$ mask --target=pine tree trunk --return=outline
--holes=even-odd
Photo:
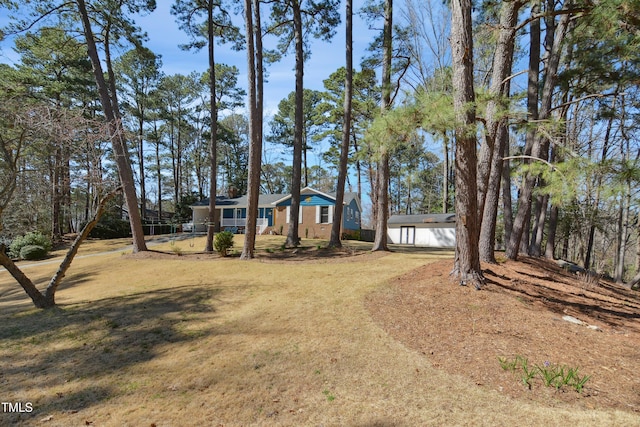
[[[84,32],[87,44],[88,53],[91,61],[99,95],[106,119],[109,124],[115,160],[126,203],[131,228],[133,244],[133,252],[143,251],[147,250],[142,226],[133,174],[126,142],[124,138],[124,129],[116,113],[117,105],[115,92],[112,98],[109,94],[109,90],[103,74],[102,67],[86,7],[84,0],[76,0],[80,16],[82,20]]]
[[[452,274],[462,285],[472,284],[479,290],[484,281],[480,265],[478,245],[479,231],[477,197],[477,164],[475,122],[475,100],[474,87],[472,18],[471,17],[472,6],[470,0],[453,0],[452,5],[452,21],[451,34],[454,98],[454,108],[456,115],[455,187],[456,237],[455,262]]]
[[[353,84],[353,52],[352,29],[352,0],[346,0],[346,67],[343,122],[341,151],[340,155],[339,172],[333,221],[329,243],[329,247],[333,247],[338,248],[342,246],[341,242],[342,222],[345,186],[348,170],[348,164],[349,148],[351,125],[351,115]]]
[[[210,178],[207,234],[205,252],[213,252],[214,248],[213,243],[216,223],[215,219],[216,207],[217,185],[217,145],[218,115],[216,89],[215,56],[214,50],[215,46],[214,31],[215,31],[214,24],[213,10],[214,6],[213,2],[209,2],[207,8],[208,17],[207,22],[208,51],[209,71],[210,112],[211,125],[211,133],[209,147]]]
[[[562,44],[571,15],[569,13],[562,15],[556,31],[553,45],[547,62],[547,66],[541,100],[541,106],[537,120],[546,120],[550,118],[552,109],[553,93],[557,79],[557,73],[561,57],[561,51]],[[530,221],[531,215],[531,201],[533,190],[537,177],[531,173],[527,173],[520,192],[520,196],[518,204],[518,211],[514,223],[511,238],[507,246],[506,253],[507,258],[514,260],[517,259],[518,253],[521,248],[521,244],[525,243],[524,234],[529,235],[529,228],[526,224]],[[535,158],[540,158],[543,153],[545,139],[541,134],[536,134],[531,151],[531,155]],[[525,251],[529,249],[525,247]]]
[[[548,225],[548,232],[546,245],[545,252],[545,257],[552,260],[555,259],[555,245],[557,228],[558,222],[559,211],[558,206],[552,205],[550,209],[550,215]]]
[[[259,0],[245,0],[246,43],[247,47],[248,82],[249,127],[250,143],[248,181],[248,197],[247,227],[241,259],[246,260],[252,259],[254,255],[258,206],[260,183],[262,144],[262,116],[263,112],[262,101],[263,91],[261,26],[259,4]],[[255,16],[255,24],[252,15],[252,11]]]
[[[286,247],[294,247],[298,246],[300,242],[299,233],[299,224],[301,179],[303,132],[304,119],[303,114],[303,93],[304,51],[301,6],[298,0],[293,0],[293,12],[295,47],[295,114],[293,158],[293,165],[291,199],[289,226],[287,237],[285,244]]]
[[[381,151],[379,154],[376,176],[376,204],[373,206],[376,212],[375,217],[375,236],[372,251],[388,251],[387,238],[387,226],[389,210],[389,194],[388,194],[390,174],[389,165],[389,154],[386,147],[381,147]],[[385,0],[385,19],[383,34],[383,60],[381,111],[383,115],[390,108],[391,100],[391,75],[393,20],[393,0]]]
[[[506,123],[502,123],[499,128],[496,137],[495,152],[488,182],[480,231],[479,244],[479,256],[481,261],[492,263],[496,263],[495,254],[496,228],[500,190],[502,179],[504,165],[500,154],[505,152],[505,147],[508,143],[509,135]]]
[[[541,195],[537,197],[537,206],[535,214],[534,224],[535,224],[529,251],[529,255],[536,257],[540,257],[542,254],[542,243],[544,235],[544,231],[547,215],[547,211],[549,196],[547,195]]]
[[[504,2],[501,7],[500,16],[500,32],[494,58],[490,92],[492,96],[487,107],[485,137],[478,161],[478,200],[479,224],[481,224],[479,245],[480,259],[486,262],[495,263],[495,233],[497,217],[497,209],[500,191],[500,184],[503,166],[502,155],[509,136],[506,121],[501,112],[506,109],[510,90],[510,82],[508,78],[511,73],[515,44],[515,27],[519,10],[523,2]]]
[[[503,211],[504,233],[503,241],[505,245],[510,239],[513,226],[513,212],[511,192],[511,175],[510,160],[503,160],[502,181],[502,203]],[[510,148],[509,145],[509,141],[506,141],[503,158],[509,157]]]
[[[443,136],[443,181],[442,204],[442,213],[448,213],[449,203],[449,171],[450,167],[449,162],[449,143],[447,134],[444,131]]]
[[[614,278],[617,283],[623,283],[625,271],[625,262],[627,247],[628,225],[631,194],[630,184],[628,184],[621,202],[618,218],[618,222],[617,245],[616,244],[617,253]]]
[[[140,190],[140,209],[142,220],[146,220],[146,210],[147,206],[146,195],[145,169],[144,148],[144,114],[141,114],[138,124],[138,154],[139,168]]]

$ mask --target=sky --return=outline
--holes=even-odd
[[[179,28],[174,16],[170,14],[171,1],[157,1],[157,8],[153,13],[136,19],[136,23],[147,33],[149,39],[146,44],[154,53],[162,55],[162,71],[166,74],[188,74],[193,71],[204,72],[208,67],[208,54],[206,48],[199,51],[183,51],[178,46],[189,41],[187,35]],[[345,66],[345,41],[344,10],[341,10],[342,21],[331,41],[311,40],[311,55],[304,68],[304,85],[305,89],[324,90],[323,81],[339,68]],[[295,89],[295,77],[294,73],[295,61],[293,54],[288,54],[280,62],[267,66],[268,80],[265,84],[265,132],[268,132],[270,120],[277,111],[278,103]],[[358,17],[357,12],[364,4],[364,0],[354,0],[354,26],[353,30],[354,50],[354,67],[358,70],[360,61],[370,43],[376,35],[375,31],[369,29],[367,24]],[[246,50],[234,51],[230,46],[218,44],[215,49],[216,62],[236,66],[240,71],[237,84],[247,91],[247,63]],[[283,146],[269,146],[265,144],[265,161],[289,161],[290,157],[283,153]],[[321,154],[326,148],[321,145],[308,154],[309,166],[322,163]],[[236,24],[241,26],[244,22],[237,16]],[[339,6],[344,9],[344,2]],[[264,24],[267,17],[263,17]]]
[[[147,46],[157,54],[162,55],[164,74],[187,74],[192,71],[204,72],[208,66],[207,49],[199,51],[183,51],[177,46],[188,41],[187,37],[175,21],[175,17],[170,14],[171,1],[158,1],[156,12],[135,20],[149,35]],[[331,42],[313,40],[311,44],[311,58],[305,63],[304,78],[304,86],[308,89],[324,90],[322,81],[340,67],[345,65],[345,43],[344,12],[342,22]],[[276,113],[278,102],[295,89],[294,72],[294,57],[290,54],[278,63],[267,66],[268,81],[265,85],[265,113],[267,117]],[[247,81],[246,51],[235,51],[225,45],[216,45],[216,62],[237,66],[240,71],[239,84],[246,89]],[[364,51],[375,35],[360,19],[354,17],[357,21],[354,25],[354,63],[357,68]],[[363,0],[355,0],[354,11],[360,10]],[[242,21],[238,19],[237,23],[241,25]]]
[[[193,71],[204,72],[208,67],[207,48],[199,51],[184,51],[178,46],[189,41],[188,37],[178,26],[175,16],[170,14],[170,7],[175,2],[168,0],[159,0],[155,11],[145,16],[134,17],[135,22],[148,34],[147,47],[162,57],[162,70],[166,75],[179,74],[187,75]],[[324,90],[323,81],[339,68],[345,65],[345,49],[344,2],[340,3],[342,23],[336,30],[335,36],[328,42],[317,40],[310,40],[310,58],[306,61],[304,71],[304,87],[308,89]],[[277,111],[278,103],[296,89],[294,72],[295,62],[293,54],[288,54],[280,62],[267,66],[268,80],[265,84],[265,132],[268,132],[270,119]],[[353,30],[354,50],[354,66],[357,70],[366,49],[376,34],[357,14],[366,0],[354,0],[354,26]],[[236,66],[240,71],[237,84],[246,90],[247,84],[246,50],[234,51],[229,46],[217,44],[216,49],[216,62]],[[264,160],[269,161],[290,161],[290,155],[284,152],[281,146],[265,146]],[[12,63],[18,60],[17,55],[12,51],[12,39],[6,39],[0,43],[0,62]],[[326,147],[320,146],[308,153],[309,166],[322,163],[321,156]],[[0,26],[7,25],[8,17],[0,12]],[[233,17],[244,33],[242,17]],[[263,24],[268,19],[263,16]],[[265,48],[273,47],[266,44]]]
[[[134,18],[136,22],[148,35],[147,45],[153,52],[162,56],[163,66],[162,71],[166,74],[188,74],[193,71],[204,72],[208,67],[207,49],[196,51],[183,51],[178,46],[189,41],[188,37],[179,27],[170,11],[173,1],[159,0],[155,12]],[[342,22],[331,41],[311,40],[311,58],[305,63],[304,80],[304,87],[308,89],[324,90],[322,81],[340,67],[345,65],[345,43],[344,10],[341,10]],[[268,81],[265,85],[265,114],[267,121],[277,110],[278,103],[294,90],[294,58],[291,53],[281,61],[267,67]],[[354,64],[357,69],[365,50],[375,35],[357,15],[357,11],[363,6],[365,0],[354,0]],[[246,51],[235,51],[225,45],[216,45],[216,62],[237,66],[240,71],[238,82],[240,86],[246,89],[247,83],[246,66]],[[18,58],[12,50],[12,40],[8,39],[0,43],[0,62],[11,63]],[[0,26],[4,26],[8,21],[8,17],[0,12]],[[241,17],[235,17],[237,26],[243,25]],[[341,2],[340,9],[345,7]]]

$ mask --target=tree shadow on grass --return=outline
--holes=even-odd
[[[2,272],[7,274],[9,285],[0,287],[0,305],[3,315],[23,313],[35,307],[32,300],[28,296],[18,282],[11,278],[7,272]],[[56,297],[61,290],[69,289],[89,281],[89,280],[98,273],[93,272],[79,273],[71,274],[63,278],[61,285],[57,290]],[[44,294],[51,278],[45,278],[43,279],[32,279],[36,287]]]
[[[217,316],[215,302],[221,290],[203,286],[186,286],[176,288],[104,299],[90,303],[64,305],[48,310],[34,310],[18,314],[0,313],[0,387],[3,401],[31,401],[35,410],[29,414],[2,414],[14,417],[14,421],[39,419],[53,412],[79,411],[125,393],[118,384],[118,374],[123,375],[129,367],[149,361],[167,349],[167,345],[192,341],[215,332],[213,319]],[[59,393],[55,390],[73,390]]]

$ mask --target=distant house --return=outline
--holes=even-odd
[[[444,248],[451,247],[455,247],[455,214],[451,213],[445,214],[398,215],[392,215],[388,221],[387,237],[389,243],[402,244],[429,247],[439,247]]]
[[[335,211],[335,193],[326,193],[307,187],[301,190],[301,197],[299,217],[299,238],[312,238],[329,239]],[[290,215],[291,198],[290,194],[259,195],[257,229],[258,234],[287,234]],[[238,197],[231,197],[217,196],[216,201],[215,221],[213,225],[216,231],[227,230],[235,232],[244,232],[246,225],[246,219],[248,200],[246,195]],[[342,235],[355,235],[360,231],[362,209],[357,193],[345,193],[342,220]],[[207,228],[209,199],[205,199],[191,206],[193,213],[193,231],[204,232]]]

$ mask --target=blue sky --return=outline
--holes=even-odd
[[[147,46],[156,53],[162,55],[164,74],[188,74],[193,71],[204,72],[208,67],[207,50],[195,51],[182,51],[178,46],[188,41],[187,36],[179,29],[174,16],[169,13],[173,1],[162,0],[157,2],[157,8],[153,13],[135,19],[136,23],[146,31],[149,38]],[[345,63],[344,4],[341,4],[342,22],[331,42],[315,40],[311,41],[311,56],[305,65],[304,87],[310,89],[323,90],[322,81]],[[265,111],[267,118],[276,111],[278,102],[294,90],[294,55],[287,55],[281,62],[268,66],[268,81],[265,86]],[[225,45],[216,45],[216,62],[237,66],[240,71],[239,84],[246,89],[246,51],[235,51]],[[354,15],[354,63],[357,69],[364,51],[375,36],[375,32],[368,29],[367,24]],[[17,59],[12,49],[12,39],[7,39],[0,43],[0,62],[11,63]],[[354,9],[356,13],[364,5],[364,0],[354,0]],[[0,13],[0,27],[8,24],[8,17]],[[235,17],[237,25],[244,25],[240,17]]]
[[[188,42],[188,38],[183,31],[179,29],[174,16],[170,14],[171,1],[158,1],[156,11],[149,15],[135,20],[148,34],[147,46],[157,54],[162,56],[164,74],[187,74],[192,71],[203,72],[209,67],[206,48],[200,51],[182,51],[178,45]],[[345,46],[344,3],[340,4],[342,21],[331,41],[311,40],[311,56],[305,64],[304,79],[304,87],[308,89],[324,90],[323,81],[339,68],[345,65]],[[277,63],[268,66],[268,80],[265,84],[265,132],[268,132],[270,119],[277,111],[278,103],[295,89],[294,70],[295,64],[294,57],[291,53]],[[361,58],[376,33],[367,26],[357,15],[365,0],[354,0],[354,66],[358,69]],[[226,45],[216,45],[216,62],[234,65],[240,70],[238,84],[246,90],[247,82],[246,50],[235,51]],[[283,152],[283,146],[265,146],[264,160],[274,162],[279,160],[290,161],[290,156]],[[322,163],[320,154],[327,148],[320,145],[308,154],[309,166]],[[236,17],[236,24],[240,26],[243,22],[240,17]],[[265,48],[274,48],[266,44]],[[267,17],[262,17],[265,22]]]
[[[179,27],[170,11],[173,1],[159,0],[155,11],[147,16],[136,17],[135,21],[148,35],[147,47],[162,57],[163,66],[162,71],[166,74],[188,74],[193,71],[204,72],[208,67],[207,51],[182,51],[178,45],[188,42],[188,37]],[[310,58],[305,64],[304,87],[310,89],[323,90],[323,80],[340,67],[345,65],[345,50],[344,3],[340,3],[342,23],[336,30],[336,34],[331,41],[310,40]],[[268,132],[269,120],[277,111],[278,103],[295,89],[294,70],[294,56],[290,54],[277,63],[268,66],[268,80],[265,84],[265,131]],[[354,65],[358,70],[360,61],[366,49],[376,34],[356,15],[366,0],[354,0]],[[216,45],[216,62],[237,66],[240,71],[238,82],[240,86],[246,89],[247,82],[246,69],[246,51],[235,51],[225,45]],[[12,40],[7,39],[0,43],[0,62],[12,63],[18,59],[12,48]],[[291,156],[284,152],[282,147],[266,147],[264,159],[269,162],[281,160],[289,162]],[[308,153],[309,165],[321,164],[321,155],[325,148],[321,146]],[[0,26],[7,25],[8,16],[0,13]],[[234,18],[237,25],[244,27],[240,16]],[[264,48],[274,48],[267,44]],[[265,22],[267,17],[262,17]]]
[[[207,50],[185,52],[179,49],[178,45],[189,40],[179,28],[174,16],[169,13],[172,2],[166,1],[159,1],[155,12],[136,21],[149,35],[148,47],[154,52],[162,55],[163,71],[167,74],[187,74],[192,71],[204,72],[208,67]],[[304,88],[323,90],[322,81],[345,63],[345,25],[341,25],[333,39],[329,42],[314,40],[311,45],[311,58],[305,63]],[[268,66],[268,81],[265,85],[265,113],[268,119],[277,109],[278,102],[294,90],[294,55],[288,55],[281,62]],[[216,62],[237,66],[240,71],[239,84],[246,89],[246,51],[235,51],[225,45],[216,45]],[[354,32],[354,63],[357,68],[364,51],[375,35],[362,21],[355,17]],[[358,10],[363,4],[363,0],[355,0],[354,11]],[[237,24],[241,25],[242,21],[238,18]]]

